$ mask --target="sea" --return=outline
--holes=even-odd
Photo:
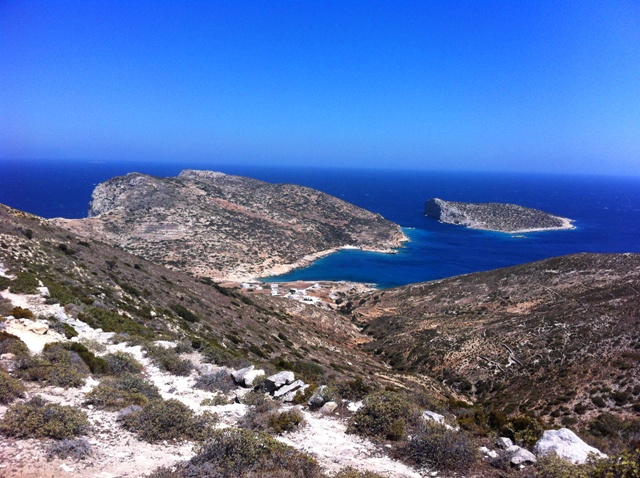
[[[410,240],[393,255],[351,250],[342,250],[317,261],[310,266],[269,280],[326,280],[363,282],[386,288],[520,264],[560,255],[584,252],[613,253],[640,252],[640,177],[495,173],[381,169],[317,168],[296,166],[238,165],[210,162],[89,161],[73,160],[29,161],[0,159],[0,203],[48,218],[58,217],[79,218],[86,217],[93,187],[101,182],[133,171],[163,177],[177,175],[182,169],[207,169],[271,182],[299,184],[317,189],[377,213],[402,226]],[[453,201],[476,202],[507,202],[535,208],[574,220],[575,229],[512,234],[476,230],[445,224],[424,216],[424,203],[434,197]]]

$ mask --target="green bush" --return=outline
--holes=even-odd
[[[197,315],[193,313],[183,306],[179,304],[174,303],[169,306],[171,310],[173,310],[178,316],[191,323],[195,323],[200,321],[200,319]]]
[[[78,315],[78,319],[86,323],[94,328],[100,328],[106,332],[125,333],[133,336],[148,337],[152,336],[153,332],[141,324],[127,317],[123,316],[112,310],[107,310],[95,307],[91,307],[86,311]]]
[[[230,428],[215,430],[205,442],[196,448],[197,454],[183,467],[178,470],[182,473],[175,476],[195,478],[206,478],[213,476],[222,478],[241,477],[249,476],[256,477],[260,476],[276,478],[318,478],[322,476],[320,468],[314,459],[308,455],[279,442],[266,433]]]
[[[16,306],[10,311],[10,315],[17,319],[25,318],[29,319],[33,319],[35,318],[33,313],[30,309],[17,306]]]
[[[515,417],[511,417],[507,423],[501,427],[500,431],[502,435],[511,439],[517,443],[529,447],[534,445],[542,436],[544,429],[540,421],[536,418],[525,415],[520,415]]]
[[[463,431],[455,431],[447,428],[443,425],[432,421],[427,421],[419,426],[416,432],[412,435],[405,448],[405,453],[410,461],[420,466],[427,465],[441,470],[464,471],[470,468],[477,460],[476,446],[471,438]]]
[[[192,362],[187,359],[181,358],[177,352],[173,349],[166,348],[161,346],[148,344],[143,348],[154,364],[155,364],[162,369],[175,375],[184,376],[188,376],[193,368]]]
[[[91,390],[86,396],[86,403],[91,404],[99,408],[110,410],[119,410],[132,405],[145,405],[151,400],[160,399],[160,393],[156,386],[142,377],[127,373],[123,373],[116,377],[106,377],[101,380],[100,384]]]
[[[72,387],[79,387],[83,385],[90,370],[79,355],[75,352],[67,350],[58,344],[47,344],[41,354],[35,356],[23,358],[16,363],[16,375],[20,378],[31,381],[42,382],[55,386],[59,386],[67,388]]]
[[[373,392],[373,387],[365,383],[361,377],[354,378],[356,379],[336,383],[335,387],[338,393],[338,395],[344,399],[352,401],[358,401],[364,399],[365,397]]]
[[[47,438],[62,439],[84,434],[89,427],[87,416],[83,411],[67,406],[63,406],[47,402],[38,396],[27,402],[17,403],[9,407],[4,417],[0,422],[0,432],[8,436],[19,438]]]
[[[14,335],[4,331],[0,331],[0,355],[12,353],[14,355],[18,358],[25,357],[29,356],[29,350],[25,343],[21,339]]]
[[[12,377],[0,367],[0,404],[8,404],[17,398],[20,398],[24,396],[25,387],[19,380]]]
[[[268,426],[274,433],[279,434],[292,431],[299,427],[304,421],[302,413],[297,409],[291,409],[283,412],[271,414],[268,419]]]
[[[92,374],[105,374],[109,373],[109,365],[103,358],[97,357],[82,344],[75,342],[56,342],[45,345],[43,352],[44,353],[56,347],[60,347],[71,352],[75,352],[89,368]]]
[[[142,364],[130,353],[119,351],[118,351],[101,356],[108,365],[111,374],[116,375],[121,375],[127,373],[135,374],[141,372],[143,368]]]
[[[146,404],[141,410],[125,415],[121,420],[124,427],[137,434],[140,439],[152,443],[165,440],[191,439],[196,440],[205,438],[217,420],[217,416],[208,412],[196,417],[190,408],[178,400],[171,399],[169,400],[153,400]]]
[[[417,419],[417,410],[400,394],[393,392],[385,391],[368,396],[364,401],[363,406],[352,416],[346,432],[364,436],[394,440],[401,440],[405,435],[406,425]]]
[[[590,474],[593,470],[591,465],[577,465],[559,457],[554,452],[545,456],[538,457],[535,467],[537,472],[536,477],[539,478],[589,478]]]
[[[35,294],[37,291],[37,287],[39,287],[39,282],[35,275],[27,272],[19,272],[16,278],[11,282],[9,290],[13,293],[18,294]]]

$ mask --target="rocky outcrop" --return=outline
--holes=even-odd
[[[389,253],[406,239],[399,226],[375,214],[316,190],[291,184],[274,184],[217,172],[185,170],[178,177],[162,178],[133,173],[97,185],[93,193],[88,219],[77,220],[55,219],[56,223],[79,234],[112,244],[150,260],[203,277],[237,280],[284,273],[294,268],[307,265],[314,260],[343,247],[352,247]]]
[[[540,455],[546,455],[554,452],[558,457],[576,464],[582,464],[587,462],[590,454],[597,458],[606,458],[607,456],[597,449],[588,445],[573,432],[565,428],[557,430],[546,430],[535,446],[535,451]]]
[[[490,230],[499,232],[514,233],[548,230],[570,229],[574,227],[571,219],[555,216],[542,211],[513,204],[499,203],[470,203],[446,201],[438,198],[432,198],[425,205],[425,215],[436,219],[444,223],[464,226],[475,229]]]

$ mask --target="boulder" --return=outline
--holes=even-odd
[[[330,402],[326,402],[320,409],[320,412],[325,413],[323,414],[328,414],[332,413],[337,409],[338,405],[337,403],[333,401],[328,401]]]
[[[251,366],[232,372],[231,374],[234,380],[238,385],[246,387],[252,387],[257,377],[264,375],[264,370],[256,370],[253,365],[249,365]]]
[[[304,382],[301,380],[297,380],[292,383],[284,386],[279,389],[273,393],[274,398],[279,398],[283,397],[289,393],[304,386]]]
[[[534,450],[540,455],[546,455],[551,453],[555,453],[561,458],[576,464],[582,464],[586,462],[590,454],[594,454],[597,458],[607,458],[607,455],[601,452],[597,449],[588,445],[569,429],[563,428],[558,430],[547,430],[536,444]]]
[[[536,456],[532,453],[525,449],[516,445],[509,446],[505,451],[510,457],[510,463],[515,466],[518,466],[537,462],[536,461]]]
[[[325,385],[320,385],[314,392],[308,401],[309,407],[314,408],[319,408],[325,404],[329,400],[327,391],[328,387]]]
[[[484,446],[483,446],[479,448],[479,451],[486,457],[494,459],[498,458],[499,455],[497,451],[493,450],[490,449]]]
[[[496,442],[496,446],[501,449],[506,449],[514,445],[514,444],[510,438],[504,437],[499,437]]]
[[[426,421],[434,421],[438,423],[444,424],[445,420],[445,418],[443,415],[436,413],[432,411],[424,411],[422,415],[422,418]]]
[[[265,379],[264,385],[266,392],[272,393],[283,386],[293,383],[295,379],[294,373],[290,371],[283,371],[276,374],[270,376]]]
[[[349,402],[347,406],[347,409],[351,412],[356,412],[364,405],[363,402],[364,401],[358,401],[356,402]]]
[[[43,322],[35,321],[33,322],[27,322],[25,325],[25,329],[36,334],[42,335],[46,334],[49,329],[49,325]]]
[[[282,397],[282,401],[285,402],[292,402],[298,394],[303,394],[307,388],[311,385],[305,384],[303,386],[294,390],[289,392],[283,396]]]

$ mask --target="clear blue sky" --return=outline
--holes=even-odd
[[[640,3],[636,0],[562,1],[555,0],[469,1],[237,1],[24,1],[0,0],[0,158],[85,159],[218,160],[227,162],[364,166],[467,170],[603,173],[640,175]]]

